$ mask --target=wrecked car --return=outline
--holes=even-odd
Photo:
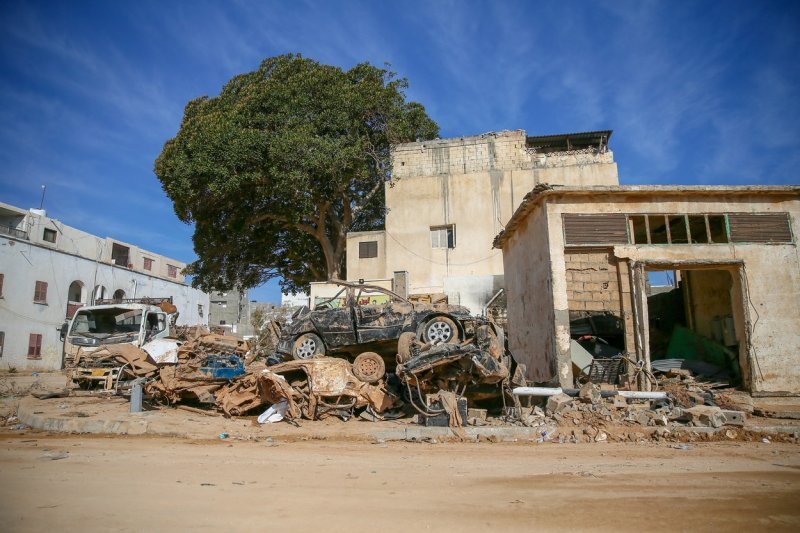
[[[289,419],[303,418],[314,420],[332,416],[348,419],[354,415],[354,410],[368,407],[379,414],[398,403],[398,398],[387,390],[382,383],[374,384],[364,382],[356,377],[349,362],[338,358],[321,358],[307,360],[291,361],[255,371],[231,383],[217,393],[217,405],[228,415],[242,414],[255,407],[286,402],[286,414]]]
[[[403,333],[412,333],[425,343],[458,343],[473,332],[474,321],[467,308],[455,305],[414,303],[382,287],[357,283],[335,282],[343,288],[333,297],[317,305],[315,310],[301,309],[293,317],[292,323],[283,330],[276,351],[278,360],[306,360],[328,355],[343,355],[347,358],[354,358],[365,352],[378,353],[388,363],[393,366],[398,340]],[[362,366],[371,371],[379,370],[380,362],[372,356],[357,360],[357,372]],[[377,293],[389,296],[389,303],[372,304],[369,296]]]

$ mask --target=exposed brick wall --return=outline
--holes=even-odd
[[[628,265],[626,261],[617,260],[611,251],[566,251],[565,259],[568,305],[571,318],[594,312],[608,312],[623,319],[624,323],[626,351],[635,352],[631,296]]]
[[[526,134],[522,130],[498,132],[469,137],[444,139],[402,144],[394,148],[393,155],[393,176],[397,178],[430,176],[444,174],[463,174],[491,170],[513,170],[531,167],[531,157],[526,151]]]

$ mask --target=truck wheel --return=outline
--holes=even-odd
[[[367,383],[374,383],[380,380],[386,372],[385,363],[381,356],[374,352],[364,352],[357,356],[352,364],[353,374],[361,381]]]
[[[325,355],[325,347],[319,336],[313,333],[304,333],[295,339],[293,348],[292,355],[295,360],[306,360]]]
[[[454,321],[448,317],[442,316],[437,316],[428,321],[424,326],[422,331],[423,339],[426,343],[434,344],[445,343],[459,343],[459,337],[458,330]]]

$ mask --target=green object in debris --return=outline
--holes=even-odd
[[[713,364],[721,368],[731,370],[738,376],[738,365],[731,364],[736,360],[736,355],[725,347],[706,337],[699,335],[686,327],[675,325],[668,347],[666,358],[697,360]]]

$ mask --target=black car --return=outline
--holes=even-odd
[[[410,333],[424,342],[433,344],[461,342],[475,325],[467,308],[456,305],[415,303],[379,286],[345,282],[337,282],[342,288],[333,298],[319,303],[313,311],[303,308],[294,315],[291,323],[283,329],[276,351],[280,359],[308,359],[332,354],[347,355],[353,357],[365,352],[377,352],[392,363],[397,352],[398,340],[403,333]]]

